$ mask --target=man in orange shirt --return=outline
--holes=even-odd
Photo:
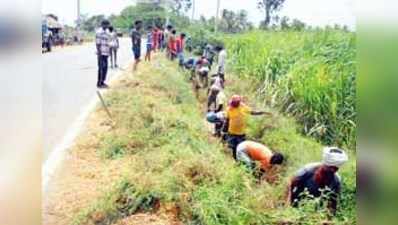
[[[264,145],[253,141],[242,141],[237,147],[237,160],[245,164],[249,169],[254,169],[256,165],[255,161],[260,163],[260,169],[265,172],[270,169],[274,165],[278,165],[283,163],[284,157],[281,153],[274,153],[268,148]]]

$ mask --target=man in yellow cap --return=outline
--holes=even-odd
[[[247,115],[261,115],[266,114],[271,115],[270,113],[263,111],[254,111],[249,107],[242,103],[242,98],[238,95],[233,95],[229,103],[229,105],[226,111],[226,122],[223,130],[227,132],[227,137],[228,147],[232,149],[234,159],[236,160],[236,151],[237,145],[244,141],[246,137],[246,131]]]

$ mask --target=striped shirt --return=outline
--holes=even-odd
[[[101,28],[97,30],[96,35],[96,45],[99,45],[99,52],[98,54],[105,56],[109,56],[110,54],[110,45],[111,37],[109,33],[110,32],[108,32],[102,28]]]

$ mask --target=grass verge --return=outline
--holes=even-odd
[[[255,180],[251,174],[242,167],[237,166],[223,146],[210,138],[203,122],[202,106],[194,96],[186,75],[178,71],[175,64],[167,61],[159,56],[153,64],[142,64],[138,73],[133,76],[127,75],[114,87],[106,98],[116,123],[113,129],[98,137],[98,155],[105,163],[127,157],[133,156],[124,173],[119,180],[110,184],[101,198],[94,200],[91,206],[81,210],[74,219],[73,224],[112,224],[137,213],[151,213],[172,215],[176,223],[204,225],[226,224],[230,225],[247,224],[280,224],[287,221],[293,224],[318,224],[325,218],[325,214],[317,212],[310,205],[299,210],[284,206],[285,187],[290,175],[303,164],[319,160],[321,145],[311,139],[302,137],[293,119],[284,117],[276,113],[272,118],[262,117],[251,119],[249,129],[249,138],[262,142],[287,155],[287,162],[272,184]],[[343,182],[345,186],[344,196],[349,196],[341,202],[345,208],[336,219],[336,224],[354,224],[356,215],[355,208],[355,159],[342,169]],[[243,93],[255,105],[257,101],[248,82],[238,82],[232,79],[228,85],[228,93]],[[204,99],[202,94],[200,100]]]

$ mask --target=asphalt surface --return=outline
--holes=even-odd
[[[81,46],[73,46],[62,49],[56,49],[52,52],[43,54],[42,59],[43,84],[42,85],[42,102],[44,147],[43,158],[44,162],[49,155],[70,129],[71,125],[78,117],[96,94],[97,70],[97,64],[96,51],[94,43],[88,43]],[[131,46],[131,42],[127,37],[120,40],[120,47],[118,53],[118,62],[119,66],[124,66],[132,59]],[[111,68],[108,72],[108,79],[121,70]]]

